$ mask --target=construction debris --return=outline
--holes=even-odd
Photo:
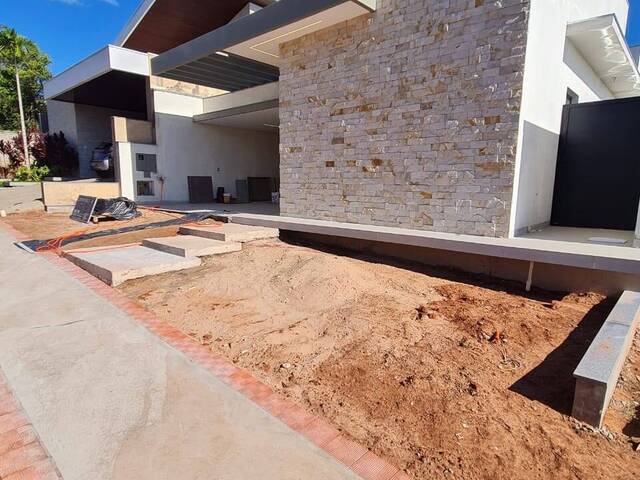
[[[164,221],[99,231],[88,233],[75,233],[45,240],[32,240],[17,242],[16,245],[32,253],[40,251],[54,250],[71,243],[87,240],[106,237],[128,233],[179,225],[195,224],[214,217],[212,213],[194,213],[172,218],[172,219]]]

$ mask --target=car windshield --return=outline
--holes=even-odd
[[[93,159],[97,161],[103,160],[108,158],[109,156],[109,152],[104,150],[97,150],[93,152]]]

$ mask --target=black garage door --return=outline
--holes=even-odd
[[[570,105],[564,107],[551,220],[552,225],[576,227],[605,228],[624,230],[634,230],[637,217],[640,194],[640,98],[634,98]]]

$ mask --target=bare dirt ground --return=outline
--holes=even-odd
[[[332,423],[343,432],[404,469],[412,478],[501,479],[633,479],[640,473],[640,452],[634,451],[639,419],[640,381],[638,341],[624,372],[604,430],[593,430],[569,418],[574,384],[571,374],[613,304],[597,294],[523,293],[518,286],[486,282],[479,278],[365,256],[349,257],[338,251],[321,251],[271,240],[246,245],[242,252],[207,259],[201,268],[128,282],[119,288],[174,325],[246,369],[283,394]]]
[[[632,347],[627,361],[624,366],[615,392],[605,419],[606,424],[615,432],[621,432],[627,436],[636,440],[636,444],[640,442],[640,330],[638,330],[635,336],[634,343]],[[637,454],[640,456],[640,449]]]
[[[141,217],[126,221],[102,221],[97,224],[83,224],[70,219],[68,213],[46,213],[42,211],[34,211],[8,215],[4,220],[15,228],[33,239],[42,240],[51,239],[74,232],[78,234],[89,233],[155,223],[164,222],[181,217],[181,215],[156,211],[140,210]],[[179,226],[170,226],[127,233],[70,243],[64,245],[63,250],[82,248],[108,246],[137,243],[146,238],[174,236],[178,233]],[[216,223],[212,221],[206,221],[202,223]]]

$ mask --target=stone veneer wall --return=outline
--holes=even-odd
[[[511,202],[529,6],[529,0],[378,0],[378,11],[284,44],[281,48],[283,60],[280,79],[281,159],[281,215],[491,236],[507,236]]]

